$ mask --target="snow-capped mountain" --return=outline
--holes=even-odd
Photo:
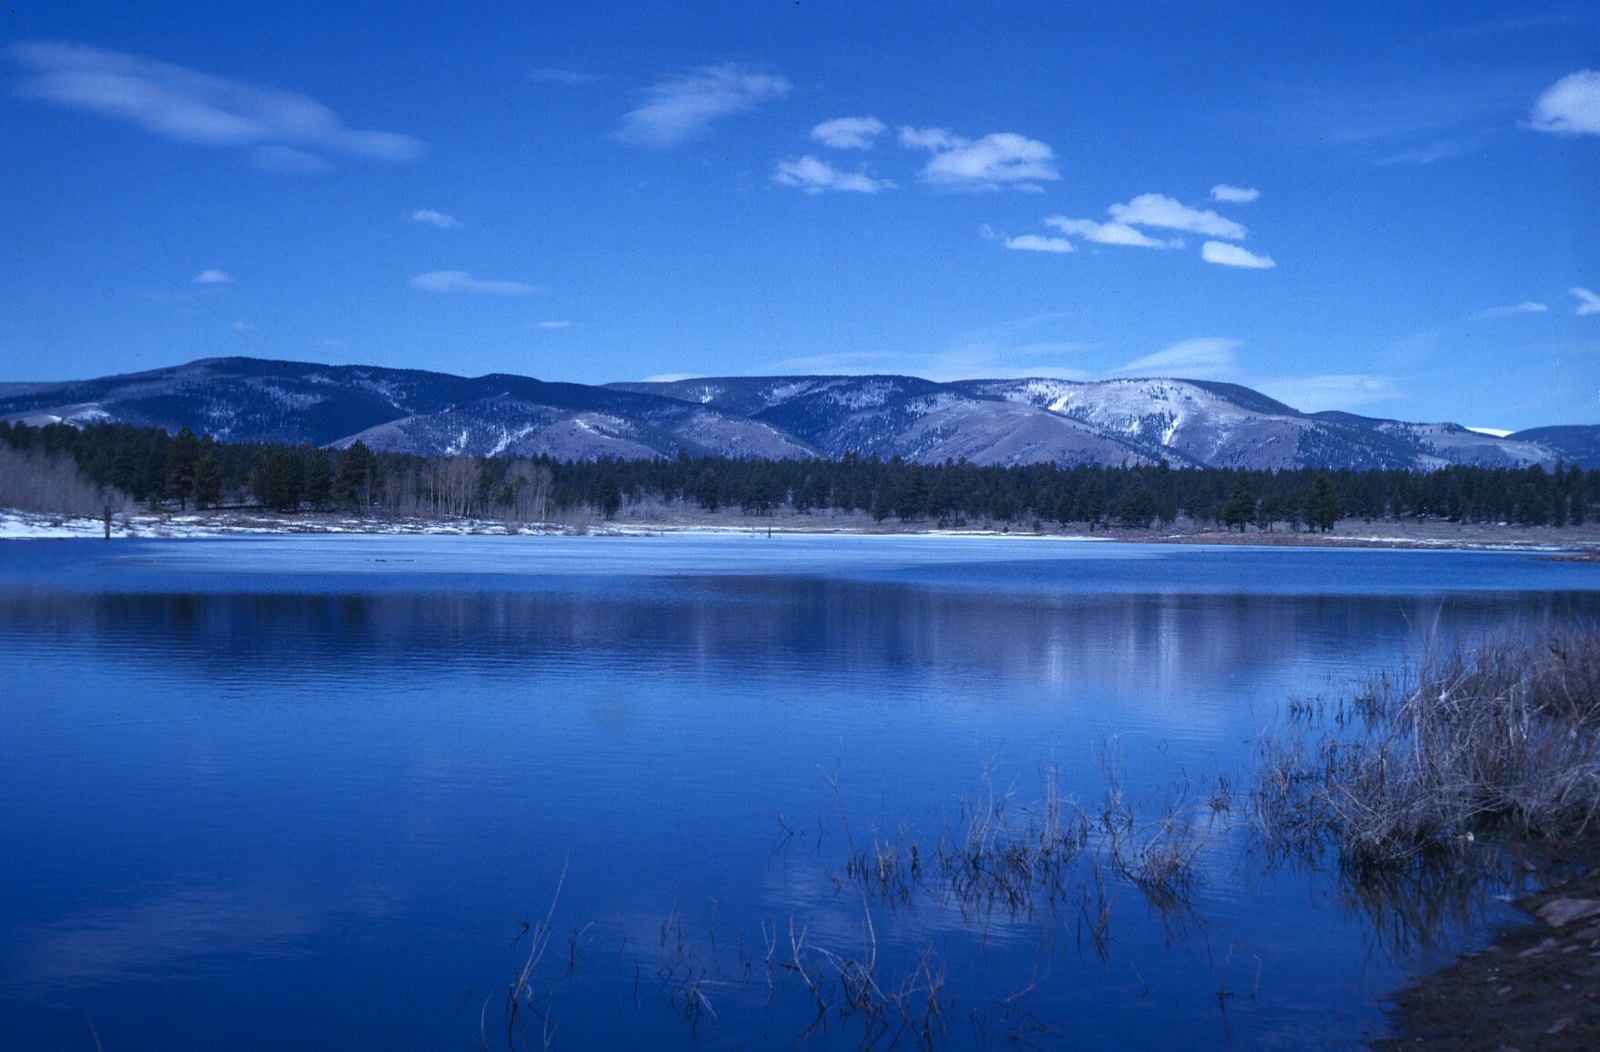
[[[1426,470],[1453,464],[1514,467],[1570,462],[1600,468],[1600,427],[1544,427],[1500,438],[1448,423],[1413,423],[1335,412],[1303,413],[1248,388],[1226,383],[1159,378],[1078,382],[1044,379],[935,382],[904,376],[733,377],[590,386],[499,374],[470,378],[425,371],[225,358],[138,373],[73,382],[0,384],[0,417],[33,423],[117,421],[211,434],[220,439],[299,442],[338,447],[360,440],[373,448],[427,454],[549,454],[558,458],[647,457],[687,452],[759,457],[874,455],[929,462],[963,458],[977,464],[1171,463],[1176,466],[1412,468]]]
[[[1557,429],[1565,436],[1558,444],[1520,435],[1498,438],[1447,423],[1419,424],[1332,412],[1306,414],[1246,387],[1227,383],[1160,378],[1077,382],[1052,379],[972,380],[938,384],[911,377],[840,377],[722,378],[610,385],[614,389],[660,394],[739,412],[781,428],[832,456],[850,452],[933,461],[962,456],[976,463],[1147,463],[1164,459],[1178,466],[1285,468],[1309,466],[1432,469],[1458,463],[1492,467],[1553,466],[1559,459],[1600,467],[1600,436],[1585,446],[1581,434],[1600,435],[1600,428]]]

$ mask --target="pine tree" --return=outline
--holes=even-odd
[[[187,508],[187,499],[195,492],[197,466],[200,455],[200,441],[188,427],[181,429],[168,446],[164,488],[167,496],[176,496],[180,502],[180,508]]]
[[[330,460],[325,450],[317,449],[311,454],[306,463],[305,480],[305,497],[317,511],[325,509],[333,498],[333,474]]]
[[[1123,486],[1116,503],[1115,515],[1120,525],[1129,528],[1147,529],[1157,516],[1157,507],[1155,499],[1142,479],[1136,478]]]
[[[1325,472],[1319,472],[1314,481],[1305,501],[1304,516],[1305,520],[1310,527],[1321,532],[1328,532],[1341,516],[1340,503],[1331,481]]]
[[[1221,516],[1224,524],[1231,528],[1237,526],[1240,532],[1245,532],[1246,526],[1256,517],[1256,502],[1246,470],[1241,468],[1236,471],[1233,487],[1221,510]]]
[[[208,452],[200,456],[196,462],[193,493],[197,509],[204,506],[215,506],[220,500],[222,484],[222,475],[220,466],[215,456]]]
[[[334,484],[335,496],[343,503],[356,510],[363,510],[370,506],[376,489],[379,466],[375,454],[362,442],[357,440],[343,452]]]

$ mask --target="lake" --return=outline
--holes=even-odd
[[[1427,946],[1384,913],[1360,908],[1330,873],[1262,857],[1243,813],[1256,736],[1283,723],[1292,698],[1328,697],[1431,646],[1516,625],[1600,614],[1600,567],[1511,553],[1125,545],[1036,538],[700,535],[647,537],[308,537],[0,543],[0,1045],[8,1049],[341,1048],[615,1047],[857,1046],[873,1034],[961,1047],[1066,1041],[1083,1048],[1352,1047],[1383,1028],[1383,995],[1512,914],[1487,891]],[[937,859],[988,834],[1037,827],[1054,799],[1091,816],[1080,850],[1053,874],[1003,888],[994,872],[958,885]],[[1182,816],[1191,865],[1181,886],[1150,889],[1107,856],[1106,793],[1117,785],[1130,846],[1149,845],[1169,811]],[[902,869],[861,875],[850,863],[883,855]],[[527,967],[514,1015],[505,1000]]]

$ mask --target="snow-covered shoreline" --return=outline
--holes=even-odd
[[[1039,540],[1304,547],[1345,547],[1528,551],[1600,557],[1600,527],[1557,531],[1543,528],[1401,523],[1351,523],[1345,532],[1317,533],[1255,532],[1245,533],[1186,530],[1102,530],[1091,534],[1031,529],[1024,526],[923,527],[874,523],[864,519],[798,519],[732,522],[623,519],[609,522],[511,524],[497,520],[364,517],[333,513],[286,515],[249,511],[171,513],[132,511],[112,514],[111,539],[172,539],[254,535],[312,534],[316,535],[575,536],[639,537],[664,534],[717,536],[807,534],[1005,538]],[[105,537],[104,519],[0,509],[0,541]]]

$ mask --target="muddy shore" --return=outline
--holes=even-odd
[[[1600,870],[1592,851],[1582,861],[1564,863],[1540,891],[1515,903],[1528,915],[1528,922],[1502,930],[1488,948],[1463,955],[1453,964],[1422,979],[1392,996],[1390,1016],[1398,1035],[1374,1041],[1371,1047],[1382,1052],[1465,1050],[1496,1052],[1547,1050],[1580,1052],[1600,1048]]]

